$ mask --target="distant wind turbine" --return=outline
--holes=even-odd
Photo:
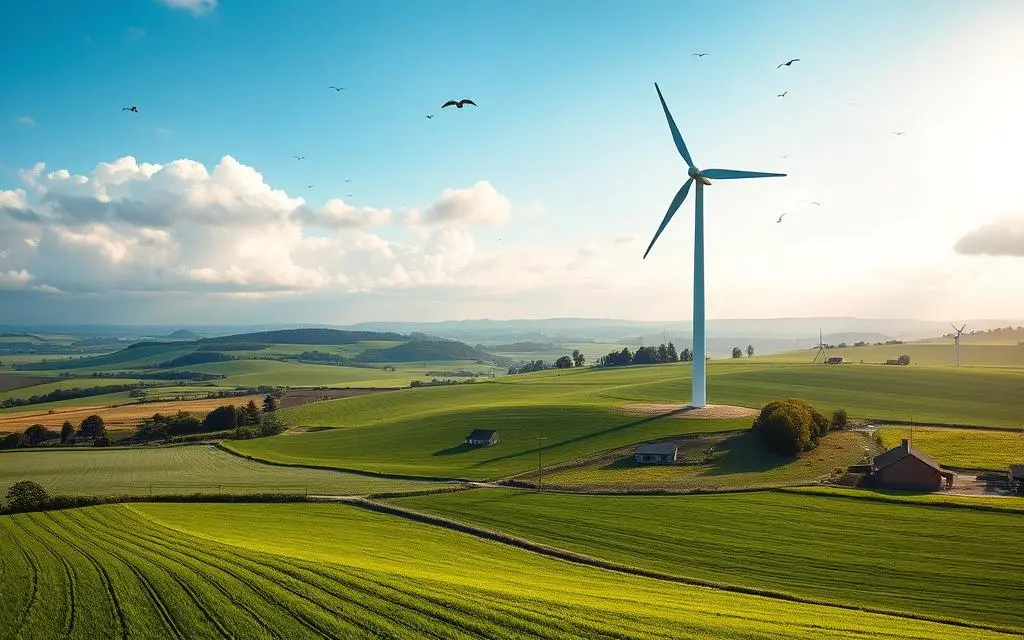
[[[703,188],[711,185],[712,178],[720,180],[771,177],[783,177],[787,174],[718,169],[699,170],[693,162],[659,88],[655,82],[656,89],[676,147],[688,167],[687,173],[689,177],[676,194],[643,257],[647,257],[655,243],[687,196],[692,184],[696,181],[695,212],[693,310],[693,362],[691,407],[706,407],[706,330],[704,281],[704,253]]]
[[[960,346],[961,336],[967,324],[963,324],[962,326],[958,328],[954,325],[951,325],[955,332],[954,336],[955,348],[955,365],[959,367],[961,363],[960,352]]]

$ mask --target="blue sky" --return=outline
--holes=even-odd
[[[1024,53],[1012,34],[1024,24],[1024,10],[1017,2],[581,2],[250,2],[221,0],[190,10],[188,0],[19,3],[7,7],[0,56],[4,80],[0,115],[0,261],[0,322],[40,322],[65,309],[88,307],[98,321],[109,321],[109,300],[119,300],[118,318],[141,323],[180,314],[181,320],[223,322],[258,314],[268,320],[344,322],[361,320],[614,315],[642,319],[689,317],[692,202],[688,201],[647,262],[638,259],[686,171],[671,143],[652,83],[658,81],[698,165],[789,172],[785,180],[715,185],[707,192],[709,317],[824,315],[931,317],[1024,316],[1024,298],[999,295],[1008,278],[1024,276],[1024,195],[999,155],[1024,135],[1012,114],[1024,101],[1011,79],[1024,76]],[[95,167],[128,156],[157,166],[188,158],[212,172],[225,155],[260,173],[268,191],[260,195],[229,174],[199,202],[188,201],[186,180],[170,186],[138,183],[108,197],[132,202],[132,214],[113,218]],[[971,157],[999,164],[1006,173],[986,177],[988,194],[938,198],[957,160],[938,161],[950,124],[965,123]],[[307,222],[328,214],[377,223],[297,223],[299,205]],[[87,189],[45,174],[60,169],[92,178]],[[839,264],[808,264],[807,256],[825,250],[848,256]],[[450,97],[477,100],[480,108],[438,109]],[[251,194],[227,205],[216,194],[235,187]],[[953,245],[973,232],[971,248],[957,252]],[[965,294],[957,282],[990,283]],[[775,65],[794,56],[802,60],[780,71]],[[11,211],[35,211],[33,224]],[[856,294],[821,296],[824,287]],[[238,215],[209,221],[234,206]],[[251,220],[271,220],[261,231]]]

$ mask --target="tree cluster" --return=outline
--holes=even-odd
[[[770,402],[764,406],[753,424],[753,431],[758,435],[769,450],[780,455],[792,456],[814,448],[821,437],[827,434],[833,426],[828,418],[814,409],[810,403],[801,399],[792,398]]]
[[[536,360],[529,362],[524,362],[517,366],[510,366],[507,371],[508,375],[512,375],[546,370],[551,368],[551,365],[542,360]]]
[[[572,353],[568,355],[564,355],[558,358],[554,363],[554,367],[558,369],[563,369],[584,366],[586,361],[585,357],[578,349],[574,349]]]
[[[42,394],[33,395],[27,398],[7,398],[0,402],[0,408],[6,408],[59,401],[128,391],[140,388],[139,384],[129,385],[109,385],[83,388],[77,387],[69,389],[58,389]]]
[[[597,366],[604,367],[679,362],[687,362],[692,360],[692,355],[689,349],[684,349],[681,353],[677,352],[675,345],[671,342],[655,346],[644,346],[637,348],[635,352],[631,352],[627,346],[620,351],[613,351],[598,359]]]

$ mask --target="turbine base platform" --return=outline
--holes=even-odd
[[[647,403],[620,405],[617,410],[628,415],[643,416],[667,416],[681,418],[716,419],[731,419],[753,417],[757,416],[760,411],[746,407],[726,405],[715,405],[709,404],[703,407],[694,407],[690,405]]]

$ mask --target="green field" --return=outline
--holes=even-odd
[[[904,491],[863,488],[854,489],[830,486],[809,486],[807,487],[791,487],[779,491],[814,494],[820,494],[886,502],[933,505],[955,505],[1024,513],[1024,497],[982,495],[967,495],[951,493],[913,494]]]
[[[50,410],[69,409],[84,407],[114,406],[137,402],[136,398],[131,398],[128,391],[94,396],[70,399],[47,403],[6,408],[0,408],[0,415],[29,412],[41,412],[45,413]]]
[[[950,367],[954,365],[955,353],[952,337],[897,345],[872,345],[827,349],[826,357],[842,356],[848,363],[883,364],[890,359],[895,359],[904,354],[910,357],[911,365]],[[991,342],[965,337],[961,343],[961,367],[1024,367],[1024,346],[1014,341]],[[811,362],[817,349],[805,349],[799,351],[768,355],[757,358],[780,362]]]
[[[985,469],[1005,472],[1010,464],[1024,463],[1024,428],[1019,431],[909,427],[880,427],[877,432],[885,448],[890,448],[899,445],[902,438],[910,438],[914,446],[937,460],[940,464],[954,468]],[[1024,414],[1021,419],[1024,423]]]
[[[622,414],[614,407],[631,403],[683,403],[690,397],[689,365],[656,365],[615,369],[582,369],[507,376],[486,382],[456,387],[419,389],[319,403],[282,412],[282,417],[294,425],[327,425],[341,428],[302,436],[280,437],[232,443],[235,449],[264,459],[426,475],[452,475],[482,479],[536,469],[538,436],[545,436],[543,457],[548,465],[645,440],[688,433],[749,427],[750,420],[720,421],[642,418]],[[712,402],[757,407],[773,399],[796,396],[809,399],[825,412],[842,405],[854,416],[986,424],[1017,424],[1024,409],[1024,373],[985,370],[893,367],[813,367],[806,365],[775,365],[746,362],[710,364],[709,393]],[[460,444],[472,428],[494,428],[500,430],[503,443],[485,450],[468,450]]]
[[[862,462],[865,447],[873,444],[866,434],[855,432],[835,432],[823,439],[817,448],[795,459],[777,456],[766,451],[758,438],[749,431],[715,443],[716,452],[707,464],[648,465],[634,463],[631,449],[613,459],[602,459],[583,465],[571,467],[543,475],[544,485],[572,490],[594,491],[667,490],[671,491],[714,490],[754,487],[774,487],[817,482],[830,475],[833,470]],[[705,438],[689,453],[686,440],[680,441],[680,456],[684,459],[688,455],[700,458],[699,452],[708,446]]]
[[[102,507],[0,517],[0,546],[13,551],[1,563],[0,638],[227,638],[528,638],[716,638],[845,640],[852,637],[935,640],[1009,638],[1007,634],[812,605],[804,605],[617,574],[555,560],[448,531],[336,505],[153,505]]]
[[[0,452],[0,496],[6,495],[7,488],[15,482],[28,479],[38,482],[51,494],[72,495],[145,495],[215,493],[231,494],[282,493],[321,495],[356,495],[431,488],[437,483],[380,478],[341,472],[267,465],[243,459],[208,445],[190,445],[167,447],[138,447],[119,449],[77,449],[14,451]]]
[[[40,395],[57,390],[80,388],[84,389],[94,387],[138,384],[140,380],[132,378],[90,378],[68,378],[21,388],[0,392],[0,401],[10,398],[28,398],[34,395]],[[22,408],[30,408],[38,405],[28,405]],[[51,406],[46,403],[46,407]]]
[[[674,497],[586,496],[487,489],[392,500],[397,504],[524,537],[548,545],[651,570],[730,584],[758,587],[824,600],[1012,627],[1024,632],[1024,607],[1020,606],[1024,585],[1024,557],[1013,551],[1024,524],[1024,515],[924,506],[900,505],[832,497],[768,492]]]

